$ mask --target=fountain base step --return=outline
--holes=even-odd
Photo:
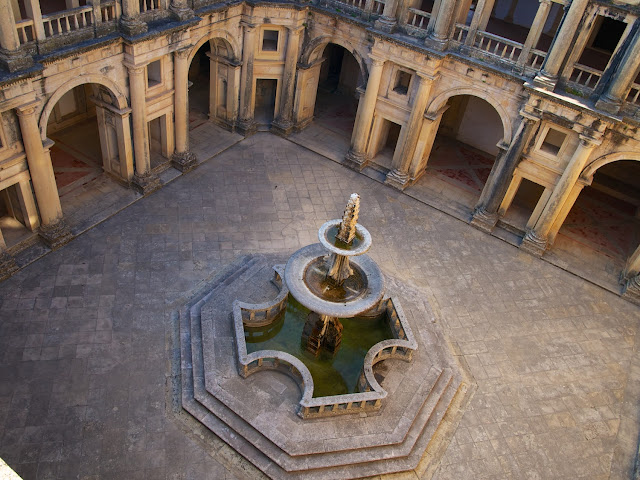
[[[174,396],[175,412],[188,412],[193,420],[184,420],[194,430],[203,425],[239,453],[255,467],[270,478],[295,479],[342,479],[410,471],[422,476],[435,469],[474,389],[470,378],[455,361],[427,305],[418,301],[408,303],[404,309],[421,346],[416,353],[411,364],[388,359],[375,367],[384,373],[383,385],[389,394],[382,409],[374,415],[363,414],[357,418],[339,417],[310,420],[302,420],[294,412],[300,393],[297,384],[278,371],[264,371],[243,379],[238,374],[233,348],[233,333],[229,316],[232,300],[238,297],[253,302],[274,297],[276,290],[269,282],[272,274],[271,266],[280,259],[255,256],[242,259],[190,297],[175,315],[173,367],[174,390],[182,394]],[[402,290],[403,297],[424,298],[424,293]],[[249,472],[248,476],[255,479],[257,472]]]

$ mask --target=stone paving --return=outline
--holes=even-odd
[[[640,363],[637,332],[640,309],[612,294],[417,201],[274,135],[256,134],[136,203],[0,284],[0,457],[24,479],[193,479],[260,478],[256,471],[223,443],[201,431],[190,431],[169,407],[169,364],[170,312],[178,308],[180,299],[195,291],[240,256],[249,253],[288,254],[316,240],[317,227],[343,210],[345,195],[355,191],[362,196],[361,220],[375,240],[371,255],[385,273],[423,291],[459,359],[466,363],[479,386],[433,478],[440,479],[501,478],[630,478],[639,433]]]

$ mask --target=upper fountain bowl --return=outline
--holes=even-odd
[[[356,230],[356,234],[351,243],[348,244],[339,240],[336,237],[340,229],[341,219],[335,219],[327,222],[322,225],[319,230],[318,235],[319,240],[324,247],[334,254],[345,256],[356,256],[364,254],[370,249],[372,242],[371,236],[367,229],[359,224],[355,226]]]

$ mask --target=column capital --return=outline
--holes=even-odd
[[[594,148],[598,146],[602,143],[602,139],[600,138],[595,138],[591,136],[584,134],[580,134],[579,137],[580,141],[580,145],[586,148]]]
[[[422,80],[424,81],[433,82],[439,79],[440,75],[440,73],[436,73],[433,75],[424,72],[418,71],[416,71],[416,76]]]
[[[174,56],[183,59],[188,58],[193,46],[189,45],[173,51],[174,55]]]
[[[123,62],[124,65],[127,69],[129,74],[132,75],[139,75],[143,74],[146,67],[146,65],[136,65],[125,62]]]
[[[381,57],[375,56],[371,54],[369,54],[369,56],[372,62],[372,67],[375,66],[383,66],[386,61],[387,60]]]
[[[241,27],[242,27],[247,31],[251,31],[255,29],[256,28],[256,24],[254,24],[246,20],[241,20],[239,23]]]
[[[24,117],[34,115],[36,111],[39,107],[41,103],[38,99],[32,101],[22,105],[15,107],[16,112],[19,117]]]

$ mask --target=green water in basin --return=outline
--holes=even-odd
[[[393,338],[392,332],[384,315],[376,317],[356,317],[348,319],[339,319],[343,326],[343,336],[339,351],[333,356],[323,351],[316,357],[306,351],[301,343],[301,335],[309,310],[289,296],[287,309],[275,322],[268,326],[255,328],[245,327],[245,337],[248,353],[267,349],[284,351],[300,359],[310,370],[314,383],[314,397],[330,396],[357,392],[357,386],[365,355],[371,347],[380,341]]]
[[[360,234],[356,232],[356,234],[352,240],[349,244],[342,241],[337,238],[339,231],[339,225],[330,227],[327,231],[326,237],[329,242],[336,247],[345,250],[354,250],[360,246],[363,240],[363,238]]]

